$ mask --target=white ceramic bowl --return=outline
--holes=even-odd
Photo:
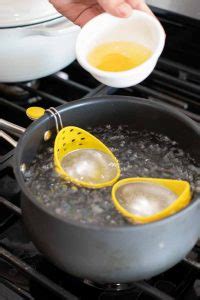
[[[87,71],[100,82],[109,86],[120,88],[136,85],[148,77],[153,70],[163,50],[165,42],[165,33],[161,25],[157,19],[140,11],[134,10],[132,14],[129,18],[118,18],[105,13],[101,14],[90,21],[84,26],[79,34],[76,44],[76,51],[77,59],[83,68]],[[143,45],[151,49],[153,53],[151,57],[141,65],[130,70],[118,72],[109,72],[100,70],[92,66],[88,61],[88,55],[93,48],[100,44],[113,41],[133,41]]]

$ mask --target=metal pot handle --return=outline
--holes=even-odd
[[[10,136],[5,132],[2,130],[0,130],[0,137],[1,137],[8,142],[14,147],[16,148],[17,144],[17,142]]]
[[[25,128],[22,127],[7,121],[3,119],[0,119],[0,128],[5,130],[13,134],[18,137],[23,133],[25,132]],[[2,157],[0,157],[0,171],[4,169],[9,166],[12,167],[13,167],[13,158],[15,151],[14,149]],[[0,130],[0,138],[2,138],[12,145],[15,149],[17,145],[17,141],[16,141],[9,135],[4,131],[2,130]]]
[[[23,35],[27,36],[32,35],[49,36],[47,37],[54,36],[58,36],[65,35],[71,33],[76,32],[80,30],[80,27],[70,22],[65,19],[64,18],[62,22],[59,21],[50,25],[44,25],[38,26],[27,28],[23,31]]]
[[[25,128],[24,128],[13,123],[7,121],[3,119],[0,119],[0,129],[6,130],[7,131],[19,137],[19,136],[25,132]]]
[[[1,171],[7,168],[8,167],[13,167],[13,158],[15,151],[14,149],[12,150],[1,158],[0,156],[0,171]],[[17,142],[10,136],[6,133],[4,131],[0,130],[0,138],[2,138],[12,145],[15,149],[17,145]]]

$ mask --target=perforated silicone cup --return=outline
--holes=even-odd
[[[101,188],[113,185],[118,179],[120,175],[120,169],[119,162],[110,150],[99,140],[91,134],[84,130],[80,128],[72,126],[69,126],[64,128],[57,134],[54,147],[54,159],[56,172],[58,173],[66,180],[74,183],[74,184],[88,188]],[[112,179],[106,182],[98,184],[92,184],[87,182],[81,181],[69,176],[62,167],[61,163],[63,158],[68,154],[79,149],[93,149],[101,151],[109,155],[112,159],[116,166],[116,176]]]

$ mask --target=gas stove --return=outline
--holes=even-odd
[[[71,276],[58,269],[45,259],[37,250],[29,239],[21,219],[20,198],[20,190],[12,171],[9,167],[2,167],[3,163],[13,150],[11,146],[1,139],[0,144],[0,249],[0,299],[5,300],[40,299],[73,299],[94,300],[123,299],[152,300],[157,299],[170,300],[174,299],[189,300],[200,299],[200,241],[186,258],[172,269],[158,276],[147,281],[129,283],[128,285],[118,283],[111,285],[98,286],[86,280],[81,280]],[[0,84],[0,118],[3,118],[20,126],[27,127],[30,123],[25,114],[25,110],[30,106],[40,106],[45,108],[54,107],[77,99],[94,96],[113,95],[121,95],[134,96],[142,98],[153,99],[161,103],[167,103],[183,112],[197,122],[200,122],[200,103],[199,99],[200,89],[200,39],[199,32],[200,24],[194,20],[162,11],[156,10],[167,34],[167,44],[164,52],[151,76],[144,82],[134,87],[123,89],[116,89],[101,85],[86,72],[75,62],[65,69],[51,76],[36,81],[18,84]],[[15,139],[20,135],[12,132]],[[0,121],[0,130],[2,125]]]

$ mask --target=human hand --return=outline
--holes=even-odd
[[[115,16],[120,17],[129,17],[133,9],[141,10],[149,14],[153,15],[149,7],[145,4],[144,0],[48,0],[56,9],[56,10],[76,24],[82,26],[89,21],[89,20],[105,11]]]

